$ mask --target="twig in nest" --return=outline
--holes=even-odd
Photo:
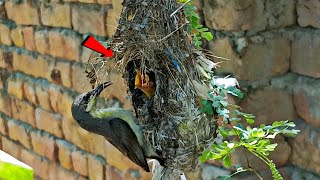
[[[170,16],[171,17],[175,14],[185,6],[190,2],[192,1],[190,0],[189,0],[186,2],[173,12]]]
[[[186,25],[187,23],[184,24],[180,26],[180,27],[176,29],[172,32],[163,38],[157,41],[160,42],[168,38],[173,34]]]

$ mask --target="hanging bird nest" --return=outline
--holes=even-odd
[[[209,56],[193,46],[187,31],[188,24],[184,15],[183,10],[175,11],[182,5],[173,0],[124,0],[123,4],[123,8],[117,30],[112,40],[111,46],[116,55],[115,59],[120,70],[128,86],[128,93],[131,98],[136,115],[143,129],[143,132],[146,140],[165,161],[165,166],[174,169],[182,171],[193,169],[198,165],[198,158],[203,150],[211,144],[216,135],[216,121],[214,117],[206,115],[201,112],[201,100],[207,98],[207,94],[209,89],[209,81],[203,74],[212,70],[215,64],[211,61]],[[147,98],[143,92],[135,87],[135,80],[137,69],[143,75],[148,76],[150,81],[153,81],[155,85],[155,94],[151,99]]]

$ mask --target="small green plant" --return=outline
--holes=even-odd
[[[211,88],[206,99],[202,99],[202,112],[211,117],[219,117],[222,121],[217,130],[217,131],[223,138],[223,142],[214,142],[210,148],[204,151],[200,159],[201,163],[210,160],[219,160],[226,167],[231,167],[231,156],[237,148],[243,147],[256,156],[269,166],[270,169],[275,180],[281,180],[283,179],[272,160],[267,157],[277,146],[277,144],[270,141],[280,134],[291,137],[297,135],[299,130],[294,129],[295,125],[293,122],[285,121],[276,121],[271,125],[267,125],[263,124],[258,127],[250,127],[252,126],[243,127],[243,119],[245,123],[252,124],[256,121],[254,115],[242,112],[239,106],[231,104],[227,101],[228,94],[242,99],[245,95],[234,85],[226,85],[217,82],[212,72],[203,72],[204,77],[206,77]],[[213,37],[208,28],[203,27],[203,25],[199,24],[200,18],[196,12],[196,8],[189,2],[185,7],[185,14],[189,24],[187,31],[193,38],[193,42],[196,47],[200,47],[202,43],[202,37],[209,41],[213,39]],[[261,180],[261,178],[255,170],[251,168],[245,169],[237,164],[236,168],[236,172],[229,176],[224,176],[220,179],[228,180],[236,174],[247,171],[254,171]],[[181,3],[185,3],[189,0],[180,0]]]
[[[266,163],[269,167],[275,180],[279,180],[283,179],[277,169],[274,163],[267,156],[276,148],[277,144],[275,143],[271,144],[270,140],[280,134],[291,137],[297,135],[299,130],[294,129],[295,125],[293,122],[285,121],[276,121],[271,125],[260,125],[260,127],[253,127],[248,126],[244,128],[240,121],[243,119],[249,124],[253,124],[255,117],[251,114],[245,113],[240,111],[240,107],[229,103],[227,100],[227,94],[230,94],[239,98],[243,98],[243,93],[238,89],[233,86],[225,87],[227,86],[215,83],[214,79],[210,82],[213,87],[211,92],[208,93],[210,100],[202,100],[202,112],[212,116],[215,114],[222,119],[223,123],[218,129],[218,133],[223,137],[224,141],[220,143],[213,143],[209,149],[205,150],[199,160],[202,162],[212,159],[221,161],[225,167],[231,167],[231,156],[237,148],[243,147]],[[245,170],[240,166],[236,168],[237,172],[229,176],[223,178],[228,178],[240,172],[249,171],[247,170],[255,171],[250,168]],[[230,109],[234,109],[231,112]]]
[[[184,11],[187,19],[189,22],[187,29],[187,32],[192,36],[192,40],[195,47],[200,47],[202,44],[202,40],[203,38],[209,41],[213,40],[213,36],[209,30],[209,29],[200,24],[200,16],[196,13],[197,8],[191,4],[193,3],[191,2],[184,7]],[[189,0],[180,0],[181,3],[185,3]]]

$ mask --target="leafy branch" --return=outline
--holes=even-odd
[[[203,26],[200,22],[200,16],[196,13],[197,8],[191,4],[193,3],[191,2],[184,7],[184,11],[186,16],[186,18],[189,22],[187,29],[188,34],[191,35],[193,43],[195,47],[200,47],[202,44],[202,40],[203,38],[209,41],[213,40],[213,36],[209,29]],[[189,0],[180,0],[180,3],[185,3]]]
[[[212,116],[215,112],[222,120],[223,124],[219,126],[218,130],[219,134],[225,139],[222,143],[213,143],[210,149],[204,151],[200,159],[201,163],[210,159],[219,160],[226,167],[231,167],[231,154],[233,154],[238,147],[243,147],[266,163],[269,167],[275,180],[279,180],[283,179],[277,169],[273,161],[268,158],[268,155],[277,147],[276,143],[271,144],[270,139],[274,139],[277,135],[281,134],[287,136],[295,136],[300,131],[292,128],[296,127],[293,122],[285,121],[276,121],[271,125],[265,125],[263,124],[258,127],[253,128],[248,125],[245,129],[240,122],[241,118],[246,120],[247,123],[252,124],[254,123],[255,116],[239,111],[240,107],[230,104],[227,100],[227,94],[235,96],[239,98],[243,98],[243,93],[238,89],[233,86],[226,87],[224,84],[216,84],[214,79],[210,82],[213,88],[208,94],[210,100],[202,100],[202,112]],[[238,168],[236,172],[244,172],[243,168]],[[233,111],[228,110],[232,106]],[[228,139],[237,139],[235,140],[227,140]],[[236,138],[229,138],[234,137]]]

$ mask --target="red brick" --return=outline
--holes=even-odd
[[[49,175],[49,161],[38,155],[28,150],[24,149],[22,149],[21,152],[21,160],[25,163],[32,167],[34,171],[36,177],[37,176],[38,176],[43,179],[48,179]]]
[[[12,101],[12,114],[15,119],[18,119],[23,121],[29,124],[34,127],[35,127],[36,123],[35,122],[35,108],[29,103],[25,101],[23,101],[13,98]]]
[[[8,70],[12,70],[13,68],[13,53],[9,51],[10,52],[2,52],[3,59],[5,64],[5,68]]]
[[[42,56],[38,56],[34,67],[38,67],[34,69],[33,70],[33,75],[36,77],[41,77],[50,80],[51,78],[51,74],[54,68],[54,60],[55,59]]]
[[[56,146],[55,139],[47,134],[39,131],[33,131],[29,134],[31,135],[32,143],[34,151],[40,155],[47,157],[49,160],[54,161],[55,161],[56,157]]]
[[[51,109],[49,98],[48,87],[49,89],[47,82],[41,81],[43,80],[38,80],[36,83],[36,89],[37,101],[42,108],[46,110],[50,111]]]
[[[74,150],[74,145],[66,141],[62,140],[57,140],[58,152],[59,161],[61,165],[65,168],[69,170],[72,169],[72,160],[71,155]]]
[[[76,174],[66,170],[67,169],[65,169],[61,167],[57,167],[57,174],[58,178],[56,179],[67,180],[77,180],[79,177],[80,176]]]
[[[51,3],[47,3],[43,2],[41,5],[41,19],[43,24],[47,26],[72,28],[71,27],[71,10],[69,4],[64,4],[52,2]]]
[[[85,69],[84,65],[76,63],[72,65],[72,72],[71,70],[72,75],[71,80],[72,84],[72,88],[77,91],[83,93],[83,92],[87,92],[91,90],[92,86],[91,87],[90,81],[86,76],[85,71],[84,73]]]
[[[73,117],[71,111],[71,107],[74,99],[73,96],[71,96],[68,92],[64,92],[62,95],[61,100],[60,98],[60,103],[58,105],[58,112],[62,114],[65,118],[69,119],[73,119]]]
[[[119,18],[120,17],[116,15],[114,10],[108,10],[106,18],[107,30],[107,35],[108,37],[112,37],[116,31],[117,29]]]
[[[69,171],[68,171],[56,163],[50,163],[49,166],[49,180],[78,180],[80,177],[81,176],[73,172]]]
[[[79,2],[88,3],[95,3],[95,0],[78,0]]]
[[[81,43],[80,37],[74,34],[71,34],[64,36],[64,55],[63,57],[70,60],[76,61],[80,61],[80,48],[79,46]]]
[[[153,175],[152,177],[152,173],[144,171],[145,170],[141,169],[139,170],[140,176],[139,180],[140,179],[152,179]]]
[[[7,122],[4,118],[0,116],[0,134],[5,135],[9,134],[7,132]]]
[[[134,163],[129,159],[121,153],[121,152],[108,142],[106,141],[104,149],[105,149],[106,158],[108,162],[109,165],[113,166],[121,171],[124,171],[130,168],[133,169],[141,169],[139,166]]]
[[[11,97],[10,97],[6,94],[0,91],[0,111],[4,113],[9,116],[13,115],[12,114],[12,112],[11,105],[12,101]]]
[[[97,0],[98,3],[101,4],[105,5],[110,4],[112,4],[112,0]]]
[[[34,104],[37,104],[36,94],[35,87],[34,81],[33,83],[31,79],[25,79],[24,83],[23,84],[23,94],[25,99]]]
[[[42,77],[48,79],[50,79],[51,75],[51,72],[54,67],[54,60],[41,56],[36,57],[25,54],[21,54],[13,53],[13,68],[15,69],[13,70],[25,72],[24,73],[32,75],[36,77]],[[33,68],[36,67],[38,68]]]
[[[27,50],[34,51],[36,50],[35,37],[34,28],[32,27],[25,27],[21,30],[23,30],[24,43]]]
[[[11,37],[13,42],[15,46],[20,47],[24,47],[24,43],[23,32],[21,27],[17,27],[17,28],[11,30]]]
[[[73,33],[66,32],[50,31],[49,34],[50,54],[54,56],[63,58],[75,61],[81,61],[79,60],[80,54],[80,48],[81,40],[79,36]]]
[[[35,38],[36,48],[39,53],[44,54],[50,54],[49,40],[48,36],[49,38],[48,31],[46,30],[39,30],[35,32]]]
[[[89,179],[100,180],[104,180],[104,171],[105,173],[104,167],[105,163],[101,161],[104,161],[94,156],[89,156],[88,159],[88,167]]]
[[[88,176],[88,158],[86,153],[82,151],[78,150],[74,151],[73,150],[71,157],[72,155],[72,162],[74,170],[81,175],[86,176]]]
[[[106,171],[105,180],[121,180],[123,179],[120,174],[120,172],[114,168],[110,166],[106,166]]]
[[[49,34],[50,53],[52,56],[61,57],[61,59],[64,55],[64,41],[63,36],[60,32],[54,31],[50,31]]]
[[[19,99],[23,99],[23,97],[22,80],[17,78],[11,77],[8,80],[8,93],[13,96],[14,96]]]
[[[89,152],[96,154],[98,154],[104,156],[104,158],[106,158],[105,153],[104,145],[106,141],[104,137],[102,136],[91,133],[85,130],[78,125],[77,124],[74,132],[73,132],[74,134],[72,138],[74,140],[79,140],[75,143],[81,147]]]
[[[5,4],[6,11],[9,19],[11,19],[17,23],[17,24],[26,25],[38,25],[39,23],[38,11],[37,8],[36,3],[29,3],[25,2],[17,4],[11,1],[6,1]]]
[[[122,1],[114,0],[112,0],[112,8],[113,6],[112,10],[116,18],[119,18],[121,14],[123,8],[122,3]]]
[[[10,45],[8,46],[12,45],[11,35],[10,30],[6,25],[2,24],[0,24],[0,43],[6,45]]]
[[[42,77],[40,73],[43,73],[44,75],[44,71],[47,69],[40,69],[42,64],[41,65],[42,61],[40,60],[38,61],[35,57],[25,54],[21,54],[13,53],[13,69],[17,71],[21,71],[27,74],[34,75],[32,76],[38,77],[38,76]],[[40,55],[38,58],[39,59]],[[38,68],[33,68],[36,67]]]
[[[21,151],[20,160],[28,165],[32,167],[34,167],[35,158],[35,154],[30,152],[30,151],[24,148],[22,148]]]
[[[60,80],[63,86],[70,88],[71,86],[71,67],[70,62],[59,61],[57,62],[56,63],[55,69],[58,73],[59,71],[60,76]]]
[[[61,117],[60,115],[55,113],[51,113],[47,111],[40,108],[36,108],[35,112],[36,124],[38,128],[53,134],[58,137],[62,137],[61,124]]]
[[[17,144],[8,138],[4,136],[2,136],[2,150],[7,153],[18,159],[20,159],[20,155],[22,147]]]
[[[127,180],[136,180],[140,179],[141,176],[139,172],[140,171],[129,169],[125,171],[123,175],[123,178]]]
[[[0,19],[7,19],[7,17],[5,9],[4,2],[1,2],[0,5]]]
[[[92,33],[96,35],[102,36],[106,36],[105,21],[105,13],[102,7],[100,10],[88,9],[77,7],[73,7],[72,10],[72,23],[74,30],[75,30],[82,34],[87,33]]]
[[[51,85],[49,88],[48,93],[49,91],[49,97],[50,105],[55,112],[58,112],[59,111],[58,107],[61,105],[59,105],[61,102],[62,97],[63,99],[62,91],[60,87],[56,85]]]
[[[58,168],[59,168],[58,164],[54,162],[51,162],[49,165],[49,169],[48,171],[49,175],[48,180],[56,180],[60,179],[58,177]],[[60,167],[62,170],[63,168]]]
[[[7,124],[8,126],[9,134],[10,138],[19,142],[27,148],[30,149],[31,147],[31,143],[28,132],[30,127],[27,127],[27,126],[12,120],[9,120]]]
[[[35,175],[36,175],[42,178],[43,179],[48,179],[49,175],[49,161],[39,156],[35,155],[34,164],[33,168],[35,173]]]
[[[93,56],[95,57],[100,55],[88,48],[82,47],[81,48],[81,54],[80,61],[84,63],[87,63],[89,59],[90,60]]]
[[[2,50],[0,48],[0,67],[2,68],[6,68],[7,65],[6,64],[4,60],[4,58]],[[1,42],[1,38],[0,36],[0,40]]]
[[[83,141],[79,135],[77,133],[76,127],[77,129],[76,122],[72,119],[74,118],[68,118],[64,117],[62,121],[62,129],[64,136],[65,139],[71,142],[79,147],[83,149],[85,149],[85,147],[86,146],[82,145],[86,143],[82,143]]]

